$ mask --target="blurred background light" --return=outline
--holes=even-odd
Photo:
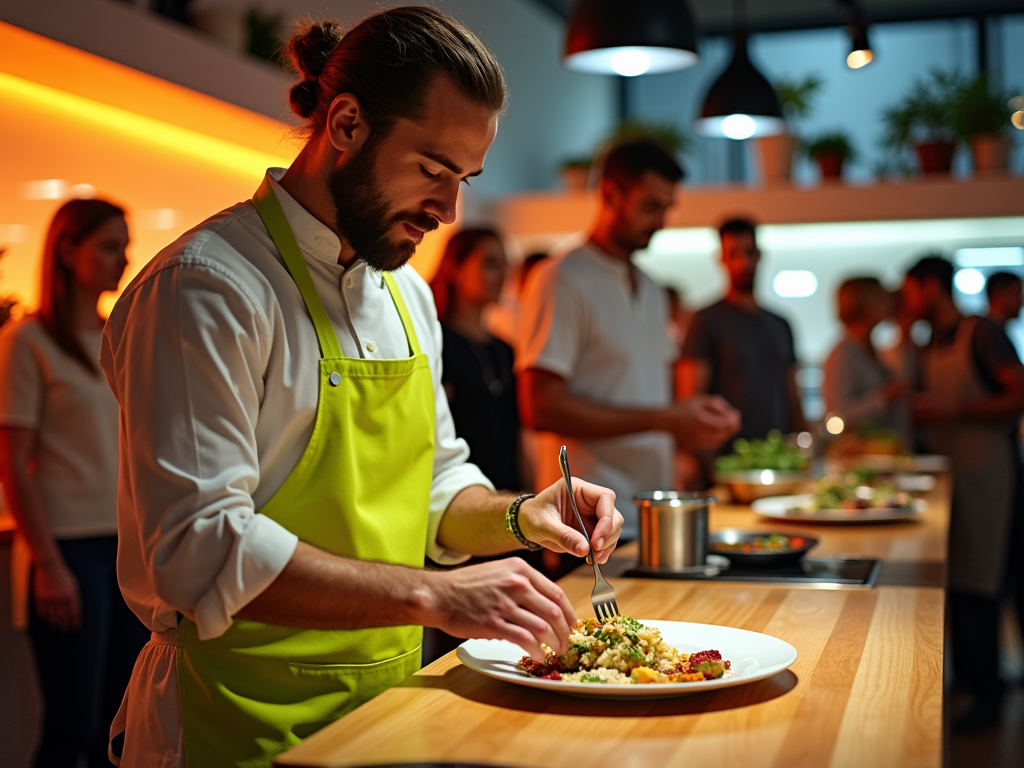
[[[954,260],[959,267],[1001,267],[1024,266],[1024,247],[991,247],[987,248],[962,248],[955,251]]]
[[[774,292],[779,296],[785,298],[805,298],[813,295],[817,290],[818,282],[814,273],[808,270],[782,270],[775,275],[772,284]]]
[[[957,289],[964,294],[971,295],[979,294],[983,289],[985,285],[986,279],[982,272],[974,268],[967,268],[956,271],[954,278],[954,283]]]
[[[642,49],[632,48],[627,48],[613,52],[611,58],[611,67],[618,75],[629,77],[643,75],[651,69],[651,56]]]

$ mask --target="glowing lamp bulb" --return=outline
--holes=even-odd
[[[855,50],[850,53],[847,58],[847,63],[850,68],[854,69],[858,69],[867,65],[873,60],[873,54],[871,50],[867,49]]]
[[[830,434],[837,435],[841,434],[845,427],[843,419],[838,416],[831,416],[826,423],[826,429]]]
[[[632,77],[644,74],[650,69],[651,63],[650,55],[642,50],[634,49],[624,49],[613,54],[611,58],[611,66],[614,71],[621,76]]]
[[[734,114],[726,117],[722,120],[721,127],[722,133],[728,138],[736,140],[741,140],[749,138],[755,134],[756,130],[756,122],[751,116],[743,114]]]

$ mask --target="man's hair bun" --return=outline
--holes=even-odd
[[[292,88],[289,95],[289,100],[292,110],[302,118],[308,118],[316,108],[318,100],[317,81],[331,55],[342,40],[344,33],[341,25],[331,21],[309,22],[288,40],[287,50],[294,68],[302,76],[302,81]]]
[[[289,103],[293,112],[302,118],[309,118],[316,108],[318,101],[317,79],[305,79],[292,87],[289,93]]]

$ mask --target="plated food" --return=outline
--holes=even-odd
[[[918,517],[928,506],[924,500],[916,500],[913,506],[906,507],[867,509],[814,509],[814,497],[810,494],[770,497],[760,499],[753,502],[750,507],[756,514],[775,520],[804,523],[849,524],[862,524],[908,520]]]
[[[730,670],[720,678],[693,682],[673,682],[657,684],[596,684],[564,679],[556,680],[532,676],[517,667],[525,651],[514,643],[500,640],[467,640],[457,650],[457,657],[462,664],[477,673],[522,688],[531,688],[541,692],[578,697],[604,699],[659,699],[699,693],[752,683],[782,672],[796,660],[797,653],[793,646],[778,638],[752,631],[714,625],[640,618],[639,622],[647,629],[658,629],[664,643],[689,656],[706,649],[717,649],[725,660],[730,660]]]
[[[818,482],[810,504],[802,506],[803,511],[834,510],[897,509],[913,507],[915,502],[913,495],[908,491],[900,489],[895,482],[863,472],[849,472],[842,475],[824,478]]]
[[[690,683],[723,678],[731,668],[731,661],[723,660],[720,651],[710,649],[690,654],[681,652],[665,642],[657,628],[644,625],[632,617],[618,616],[607,622],[590,619],[580,620],[570,633],[568,653],[560,655],[550,652],[542,662],[524,655],[517,665],[518,669],[532,676],[547,680],[614,685]]]

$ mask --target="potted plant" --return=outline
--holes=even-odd
[[[776,83],[776,90],[787,125],[787,131],[778,135],[762,137],[757,140],[761,153],[763,173],[766,183],[788,183],[791,176],[792,162],[797,141],[795,133],[795,121],[805,118],[811,113],[813,99],[822,87],[822,81],[817,76],[810,76],[801,81],[782,80]]]
[[[962,88],[962,80],[958,74],[932,70],[928,77],[915,82],[910,92],[901,105],[888,108],[882,113],[886,128],[883,141],[890,149],[900,152],[912,147],[916,152],[921,171],[926,174],[950,173],[957,137],[956,112]]]
[[[971,147],[976,174],[981,175],[1000,173],[1007,170],[1011,142],[1009,134],[1012,129],[1012,93],[994,92],[986,76],[982,74],[963,84],[955,113],[955,119],[957,138]]]
[[[586,190],[589,185],[590,173],[593,161],[591,156],[573,156],[562,161],[560,165],[560,173],[564,186],[568,191],[573,192]]]
[[[676,155],[686,152],[689,148],[689,137],[685,134],[673,123],[649,123],[633,120],[625,120],[620,123],[607,141],[607,145],[638,138],[649,138],[659,142],[669,151]]]
[[[851,141],[845,133],[838,131],[824,134],[808,142],[806,146],[806,153],[818,163],[824,180],[837,180],[841,178],[844,164],[855,159],[856,153]]]

